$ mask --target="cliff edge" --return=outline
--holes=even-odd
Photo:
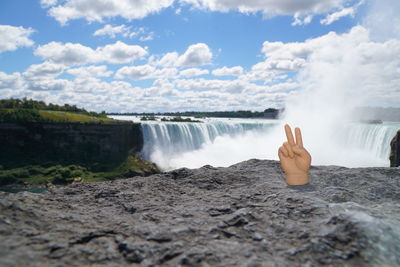
[[[400,170],[396,168],[348,168],[333,166],[312,167],[310,171],[311,184],[299,187],[288,187],[284,182],[279,163],[275,161],[250,160],[225,168],[203,167],[199,169],[181,169],[151,176],[95,183],[82,183],[52,189],[42,194],[34,194],[26,192],[16,194],[0,193],[0,266],[152,266],[157,265],[178,266],[400,266],[400,260]]]
[[[125,158],[130,154],[139,153],[143,146],[143,139],[140,124],[103,124],[65,123],[25,123],[21,124],[13,123],[0,123],[0,162],[6,166],[17,163],[21,165],[28,164],[43,163],[47,161],[60,162],[82,163],[120,161]]]
[[[389,158],[390,162],[390,167],[399,167],[400,165],[400,129],[391,141],[390,146],[391,146],[391,150]]]

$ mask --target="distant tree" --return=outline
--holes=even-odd
[[[37,109],[30,109],[16,108],[10,111],[1,111],[0,109],[0,122],[16,122],[20,123],[27,122],[38,122],[42,121],[42,119]]]
[[[85,109],[79,108],[75,105],[65,104],[62,106],[55,104],[51,104],[53,103],[47,104],[42,101],[38,101],[31,99],[24,98],[22,99],[14,99],[6,99],[0,100],[0,108],[7,109],[29,109],[44,110],[61,111],[79,113],[92,116],[99,117],[105,117],[106,113],[103,111],[102,113],[90,112],[86,111]]]

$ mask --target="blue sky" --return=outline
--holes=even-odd
[[[376,9],[376,1],[342,0],[317,1],[313,0],[286,1],[272,0],[267,1],[219,0],[164,0],[160,1],[110,0],[99,1],[89,0],[43,0],[39,1],[3,0],[0,4],[0,98],[17,98],[26,97],[61,104],[68,103],[99,111],[138,112],[198,110],[238,110],[242,109],[261,110],[270,107],[284,107],[287,99],[310,85],[310,78],[304,78],[311,68],[325,60],[332,61],[321,56],[324,50],[331,45],[348,43],[354,45],[350,49],[357,49],[363,45],[381,47],[373,53],[386,51],[385,44],[397,36],[386,37],[382,40],[373,40],[371,20]],[[374,90],[366,104],[395,107],[399,87],[385,87]],[[340,47],[334,48],[332,58],[341,59]],[[399,67],[397,62],[382,62]],[[393,53],[397,53],[398,43],[393,47]],[[398,77],[390,76],[394,83]],[[390,71],[394,76],[397,69]]]

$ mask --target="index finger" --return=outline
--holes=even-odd
[[[291,145],[295,145],[295,143],[291,128],[290,127],[287,123],[285,126],[285,130],[288,142]]]
[[[303,147],[302,135],[301,132],[300,128],[296,127],[295,130],[296,143],[299,147]]]

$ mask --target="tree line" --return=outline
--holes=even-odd
[[[38,101],[31,99],[24,98],[22,99],[16,99],[10,98],[12,99],[4,99],[0,100],[0,109],[26,109],[43,110],[60,111],[78,113],[98,117],[106,117],[105,111],[101,112],[102,113],[92,112],[88,111],[82,108],[79,108],[75,105],[71,105],[67,104],[61,105],[53,104],[51,103],[47,104],[43,101]]]
[[[38,101],[31,99],[24,98],[22,99],[4,99],[0,100],[0,122],[48,122],[48,119],[44,118],[39,112],[39,110],[56,111],[75,113],[96,117],[103,118],[108,117],[104,111],[100,113],[90,112],[82,108],[79,108],[75,105],[71,105],[67,104],[63,105],[52,104],[52,103],[47,104],[42,101]]]
[[[121,115],[142,116],[186,116],[198,118],[208,117],[231,118],[262,118],[266,116],[266,114],[273,114],[273,117],[277,117],[280,110],[269,108],[261,112],[253,111],[248,111],[244,110],[236,111],[224,111],[202,112],[191,111],[181,112],[176,112],[154,113],[107,113],[110,115]]]

